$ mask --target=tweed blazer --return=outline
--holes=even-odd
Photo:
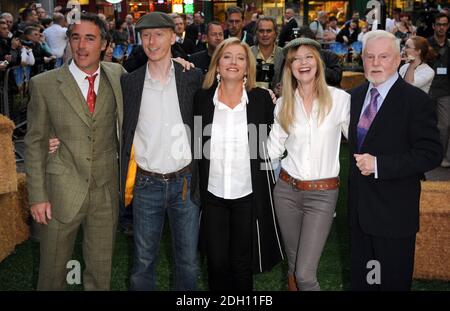
[[[62,222],[70,222],[80,209],[92,183],[92,174],[95,169],[96,174],[95,183],[98,187],[111,181],[112,189],[118,190],[118,171],[110,168],[118,166],[118,155],[120,151],[119,139],[123,116],[122,103],[122,94],[120,86],[120,77],[124,71],[120,65],[111,63],[101,62],[100,84],[113,90],[113,97],[109,92],[103,95],[112,100],[107,101],[98,98],[103,94],[99,93],[96,100],[104,105],[115,105],[107,108],[96,105],[94,114],[90,118],[85,100],[67,64],[58,69],[52,70],[34,77],[30,80],[30,100],[28,106],[28,126],[25,141],[25,163],[30,206],[35,203],[50,202],[52,206],[52,216]],[[56,136],[61,142],[57,152],[53,154],[48,154],[48,139]],[[113,127],[117,128],[117,139],[109,137],[107,143],[102,142],[104,129]],[[117,124],[108,124],[115,119]],[[115,117],[111,117],[111,112],[115,113]],[[108,118],[105,111],[109,113]]]

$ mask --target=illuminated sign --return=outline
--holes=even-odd
[[[185,0],[183,1],[185,5],[193,5],[194,4],[194,0]]]
[[[184,7],[184,12],[187,14],[194,14],[194,5],[192,4],[185,4]]]
[[[181,4],[173,4],[172,7],[172,12],[175,13],[183,13],[183,5]]]

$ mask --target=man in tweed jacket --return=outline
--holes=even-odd
[[[83,283],[85,290],[108,290],[110,285],[112,258],[118,211],[119,176],[118,163],[120,132],[122,121],[122,95],[119,81],[124,69],[119,65],[110,63],[100,63],[101,53],[106,49],[106,31],[103,22],[96,16],[82,15],[80,23],[69,26],[68,35],[73,58],[70,64],[34,77],[30,83],[30,101],[28,107],[28,130],[25,138],[26,154],[26,168],[31,214],[37,223],[43,224],[40,247],[40,262],[38,290],[60,290],[65,288],[67,263],[71,260],[76,237],[79,227],[83,226],[83,253],[85,265]],[[60,142],[59,148],[52,154],[48,154],[48,139],[56,136]]]

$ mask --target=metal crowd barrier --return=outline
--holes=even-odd
[[[15,124],[15,128],[13,134],[13,142],[15,146],[16,163],[24,161],[23,146],[23,137],[26,131],[26,127],[27,123],[26,118],[26,106],[28,102],[29,67],[16,66],[7,69],[3,72],[3,76],[1,90],[1,99],[0,112],[16,123]],[[11,78],[14,78],[18,93],[14,90],[10,89],[10,84],[12,83]],[[10,77],[13,73],[14,77]]]

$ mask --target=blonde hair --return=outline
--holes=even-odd
[[[297,51],[299,47],[290,48],[286,58],[282,80],[282,105],[277,118],[284,131],[289,134],[291,125],[294,121],[295,113],[295,106],[296,106],[294,93],[298,86],[298,82],[292,72],[291,66],[294,60]],[[332,99],[325,78],[325,66],[322,60],[319,52],[315,47],[307,46],[313,54],[317,64],[317,69],[314,81],[314,92],[319,104],[318,116],[319,126],[331,109],[332,103]]]
[[[236,37],[231,37],[221,42],[216,48],[212,56],[210,65],[207,73],[204,80],[203,85],[203,89],[208,89],[212,87],[216,81],[217,68],[220,60],[223,55],[224,50],[229,46],[234,45],[239,45],[243,47],[245,51],[246,56],[247,68],[246,67],[247,77],[246,90],[248,91],[256,87],[256,63],[255,58],[248,45],[242,42]]]

